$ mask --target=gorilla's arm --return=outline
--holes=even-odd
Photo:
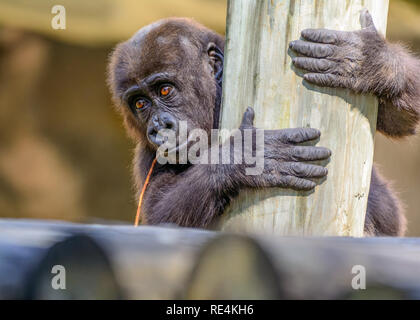
[[[226,206],[238,193],[241,188],[252,188],[279,187],[305,191],[313,189],[317,184],[310,179],[322,178],[327,175],[328,170],[322,166],[306,162],[311,161],[316,161],[328,159],[332,152],[324,147],[302,146],[298,144],[315,140],[320,137],[320,133],[317,129],[306,128],[273,130],[264,132],[264,167],[261,174],[255,175],[246,175],[246,168],[254,167],[243,162],[235,165],[232,157],[229,164],[200,164],[190,165],[184,170],[180,172],[175,169],[171,171],[164,167],[159,172],[159,166],[153,175],[144,200],[144,209],[146,213],[146,220],[148,224],[173,223],[181,226],[196,227],[207,227],[213,222],[214,218],[222,214]],[[248,108],[244,115],[240,129],[256,130],[253,126],[254,113],[252,109]],[[230,154],[233,158],[233,140],[229,140],[219,147],[219,155],[223,154],[223,148],[231,148]],[[136,180],[144,180],[138,176]]]
[[[373,166],[371,178],[371,183],[368,200],[366,217],[364,230],[365,232],[365,236],[404,236],[407,222],[397,197],[389,184],[379,173],[377,169]]]
[[[365,10],[361,15],[362,30],[353,32],[346,32],[321,29],[307,29],[302,32],[303,40],[291,41],[290,48],[297,52],[300,56],[293,59],[294,65],[308,72],[304,77],[306,81],[320,86],[348,88],[359,93],[374,93],[379,99],[379,108],[377,129],[391,137],[401,137],[414,134],[420,118],[420,60],[413,56],[403,46],[388,43],[377,31],[369,13]]]

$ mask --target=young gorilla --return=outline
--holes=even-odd
[[[224,38],[189,19],[173,18],[159,21],[140,30],[129,40],[117,46],[111,57],[108,82],[115,102],[124,119],[127,130],[137,143],[134,165],[134,174],[137,191],[141,188],[159,146],[163,143],[157,133],[160,129],[178,130],[179,121],[187,121],[189,132],[197,127],[203,129],[210,135],[211,128],[217,128],[220,104],[223,61]],[[243,188],[280,187],[298,190],[312,190],[316,184],[312,180],[327,176],[327,168],[306,162],[328,159],[332,153],[327,149],[299,144],[318,139],[320,135],[319,130],[308,128],[264,131],[264,169],[262,175],[250,176],[245,174],[247,164],[193,165],[156,165],[143,202],[143,210],[148,224],[173,223],[183,226],[207,227],[222,213],[229,202]],[[317,85],[348,88],[358,92],[372,92],[380,98],[378,130],[393,137],[400,137],[413,134],[419,118],[420,102],[420,83],[416,76],[420,69],[420,63],[400,47],[388,44],[375,30],[369,14],[365,12],[362,16],[365,28],[355,32],[341,32],[326,30],[306,30],[301,33],[305,40],[292,41],[291,48],[305,57],[294,58],[293,64],[310,72],[304,78]],[[405,220],[394,195],[382,178],[373,169],[368,204],[365,233],[369,235],[402,235],[405,230]],[[247,108],[240,129],[254,129],[253,124],[253,109]],[[231,148],[232,141],[228,141],[217,148]]]

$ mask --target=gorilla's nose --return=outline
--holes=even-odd
[[[176,133],[178,128],[177,127],[177,122],[175,118],[170,113],[165,112],[160,114],[153,116],[149,125],[147,134],[148,134],[149,141],[158,146],[162,145],[165,141],[165,135],[159,132],[162,130],[172,130]]]

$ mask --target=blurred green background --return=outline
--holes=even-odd
[[[226,0],[63,0],[59,2],[47,0],[0,0],[0,216],[58,219],[89,222],[102,220],[133,221],[136,205],[131,186],[131,161],[133,145],[126,136],[119,116],[114,112],[105,82],[106,65],[108,56],[115,43],[128,38],[141,27],[160,18],[171,16],[183,16],[192,17],[207,26],[221,33],[225,31]],[[386,177],[394,181],[394,186],[405,204],[409,225],[409,236],[420,236],[420,142],[418,137],[393,142],[377,134],[375,153],[375,160]],[[420,0],[391,0],[388,23],[388,39],[407,43],[414,52],[420,53]],[[67,30],[53,30],[51,26],[51,9],[56,4],[65,5],[67,16]]]

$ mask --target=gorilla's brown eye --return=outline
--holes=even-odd
[[[138,99],[140,100],[137,100],[135,105],[137,110],[144,108],[146,105],[146,101],[142,99]]]
[[[170,86],[163,86],[160,90],[160,92],[161,96],[165,96],[169,95],[172,90],[172,87]]]

